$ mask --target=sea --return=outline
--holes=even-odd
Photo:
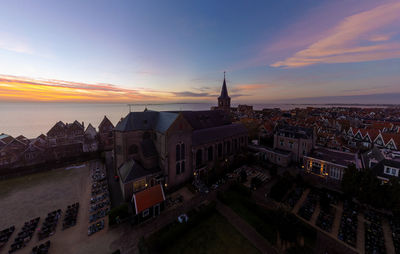
[[[131,111],[143,111],[146,107],[148,110],[163,111],[189,111],[208,110],[216,104],[210,103],[178,103],[156,104],[130,104],[112,104],[90,103],[80,103],[28,102],[0,102],[0,134],[4,133],[15,137],[19,135],[23,135],[28,138],[34,138],[42,134],[46,134],[55,123],[59,121],[70,123],[76,120],[85,124],[85,129],[90,122],[96,129],[106,115],[114,125]],[[295,108],[316,107],[330,107],[334,106],[347,107],[384,107],[375,105],[346,105],[342,104],[338,105],[332,104],[253,104],[254,109],[273,108],[279,108],[283,110],[287,110]]]

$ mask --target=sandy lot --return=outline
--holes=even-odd
[[[77,226],[62,231],[62,220],[58,222],[56,233],[52,236],[39,242],[36,232],[32,239],[26,247],[14,253],[29,254],[33,247],[48,240],[51,240],[50,254],[59,253],[63,253],[67,254],[71,253],[110,253],[115,250],[110,249],[111,242],[120,236],[118,230],[109,230],[107,218],[105,229],[91,236],[87,236],[87,231],[89,224],[89,205],[91,186],[90,169],[97,166],[104,167],[100,162],[93,161],[77,167],[63,168],[8,180],[0,181],[0,204],[1,210],[0,229],[14,225],[16,229],[5,247],[0,250],[0,253],[7,253],[11,244],[15,237],[22,227],[24,222],[36,217],[40,217],[39,228],[46,217],[47,213],[57,209],[62,209],[63,216],[67,206],[78,201],[80,205],[77,221]]]

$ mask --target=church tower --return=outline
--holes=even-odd
[[[231,99],[228,95],[228,94],[225,77],[225,71],[224,73],[224,79],[222,87],[221,94],[218,98],[218,109],[221,110],[227,111],[229,114],[230,110],[230,103]]]

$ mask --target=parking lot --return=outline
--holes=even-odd
[[[1,249],[0,253],[7,253],[10,249],[12,244],[16,244],[17,233],[24,232],[22,242],[25,247],[14,252],[30,254],[35,246],[46,247],[45,242],[50,241],[49,253],[111,253],[110,245],[118,236],[118,230],[109,233],[107,217],[98,218],[104,220],[104,229],[88,237],[88,227],[100,220],[96,219],[90,224],[92,188],[93,181],[91,170],[95,168],[105,169],[99,161],[93,161],[85,164],[72,166],[7,180],[0,182],[0,207],[2,207],[2,218],[0,222],[0,231],[13,226],[15,230]],[[36,218],[40,218],[33,232],[30,225],[23,229],[24,223]],[[105,192],[100,192],[99,197],[99,202],[105,202],[101,198]],[[77,209],[74,205],[79,204]]]

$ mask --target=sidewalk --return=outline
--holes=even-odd
[[[244,220],[232,210],[232,209],[218,201],[217,202],[217,210],[225,217],[226,217],[231,224],[246,238],[262,253],[278,253],[270,244],[267,240],[260,235],[255,229]]]

